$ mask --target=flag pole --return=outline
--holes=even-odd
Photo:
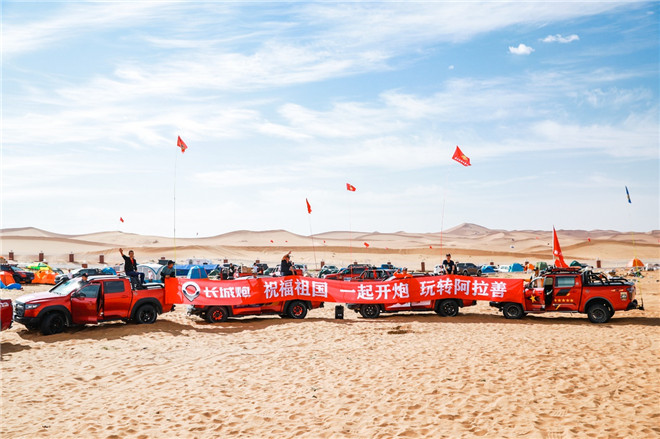
[[[177,155],[175,149],[174,175],[173,192],[173,244],[174,260],[176,264],[176,187]]]
[[[317,266],[317,261],[315,251],[315,247],[312,229],[311,220],[311,214],[310,216],[309,221],[310,237],[312,242],[314,261],[314,267],[316,270]]]

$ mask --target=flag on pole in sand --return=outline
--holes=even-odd
[[[554,263],[555,267],[562,268],[567,268],[568,266],[564,260],[562,252],[559,243],[557,234],[555,229],[553,225],[553,251]]]
[[[188,148],[184,141],[182,140],[180,136],[178,136],[177,142],[177,146],[180,147],[182,153],[184,153],[187,148]]]
[[[356,188],[352,185],[348,183],[346,183],[346,189],[349,191],[355,192],[356,190]]]
[[[363,243],[366,248],[369,248],[369,243],[365,242]]]
[[[631,200],[628,188],[626,187],[628,186],[625,186],[626,192],[626,194],[628,202],[629,203],[631,204]]]
[[[124,220],[123,217],[120,217],[120,222],[122,222],[123,224]]]
[[[470,159],[465,155],[463,153],[460,148],[457,145],[453,156],[452,159],[458,162],[464,166],[471,166]]]
[[[312,213],[312,209],[310,204],[308,200],[306,199],[307,210],[310,215]]]

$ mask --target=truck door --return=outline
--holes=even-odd
[[[132,291],[127,280],[109,280],[104,282],[103,295],[103,303],[104,315],[106,319],[116,317],[124,318],[129,317],[129,312],[132,301]]]
[[[71,295],[71,310],[73,322],[77,324],[96,323],[98,319],[98,307],[101,285],[97,283],[92,283],[84,286],[79,290]]]
[[[554,295],[552,303],[552,310],[565,311],[577,311],[580,301],[581,285],[580,276],[572,275],[565,276],[556,276],[554,284]]]

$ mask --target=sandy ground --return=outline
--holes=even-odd
[[[617,313],[607,325],[592,325],[583,314],[531,316],[515,321],[506,320],[486,303],[464,310],[455,318],[442,318],[433,313],[388,314],[376,320],[365,320],[347,309],[345,320],[334,320],[334,303],[310,312],[305,320],[293,321],[272,317],[244,318],[213,325],[185,314],[183,308],[161,316],[153,326],[113,323],[69,329],[65,333],[44,337],[17,324],[0,334],[2,401],[1,438],[127,438],[292,437],[311,438],[474,437],[497,438],[660,438],[660,272],[651,272],[639,282],[647,310]],[[4,298],[44,289],[31,285],[22,292],[1,292]]]

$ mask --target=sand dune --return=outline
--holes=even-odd
[[[203,257],[218,260],[230,259],[234,262],[248,264],[256,259],[275,265],[285,252],[294,251],[294,261],[318,267],[322,261],[328,264],[345,264],[356,261],[380,264],[387,261],[420,269],[423,261],[428,268],[441,262],[446,252],[451,252],[456,260],[481,264],[492,262],[499,264],[540,260],[551,261],[552,231],[514,231],[492,230],[473,224],[464,224],[440,233],[394,233],[334,231],[317,234],[313,237],[298,235],[282,230],[258,231],[237,231],[209,237],[181,238],[174,239],[170,237],[136,235],[120,232],[103,232],[80,235],[62,235],[33,228],[5,229],[0,232],[3,256],[12,251],[19,262],[34,262],[42,250],[47,261],[55,265],[68,262],[70,252],[78,263],[98,264],[100,254],[108,264],[121,263],[118,247],[135,249],[139,262],[156,261],[160,256],[180,260]],[[640,233],[601,231],[558,230],[560,240],[566,260],[576,259],[594,265],[600,260],[603,266],[621,266],[635,255],[647,262],[660,263],[660,231]]]

